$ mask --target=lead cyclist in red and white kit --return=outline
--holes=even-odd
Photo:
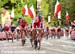
[[[38,17],[36,17],[33,22],[32,25],[32,43],[34,46],[36,50],[36,48],[40,49],[42,37],[42,29],[40,28],[42,28],[41,24],[42,20],[42,17],[40,16]],[[33,43],[34,41],[34,45]]]

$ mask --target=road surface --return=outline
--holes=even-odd
[[[66,37],[64,37],[60,39],[50,39],[50,37],[47,41],[44,37],[42,40],[41,49],[40,50],[36,50],[33,48],[32,48],[29,40],[27,37],[26,44],[23,46],[21,46],[21,40],[17,41],[18,40],[14,40],[13,44],[11,40],[9,42],[5,40],[4,41],[0,41],[0,54],[75,54],[75,41],[72,40]]]

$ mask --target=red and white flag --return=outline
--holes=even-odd
[[[22,13],[25,15],[28,15],[28,10],[27,3],[22,9]]]
[[[61,17],[60,13],[61,15],[61,5],[58,0],[57,1],[55,7],[54,15],[56,18],[57,14],[59,19]]]
[[[70,17],[67,11],[66,12],[66,25],[68,25],[68,20],[69,22]]]
[[[35,18],[35,13],[33,5],[28,9],[28,12],[31,18]]]
[[[10,15],[10,19],[11,21],[14,17],[14,9],[13,7]]]

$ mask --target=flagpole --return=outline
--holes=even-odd
[[[38,13],[38,6],[37,8],[38,4],[37,5],[38,1],[36,0],[36,16]]]
[[[28,0],[26,0],[25,4],[28,4],[27,1]]]
[[[37,0],[36,1],[36,16],[37,14]]]

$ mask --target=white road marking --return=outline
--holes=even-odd
[[[60,50],[61,49],[57,49],[46,47],[42,47],[50,50],[52,50],[65,53],[74,54],[73,52]],[[52,46],[54,44],[44,41],[42,42],[48,45]],[[71,46],[64,45],[60,45],[58,46],[63,46],[69,48],[67,47],[71,48],[75,48],[75,47]],[[65,41],[65,43],[66,43],[66,42]]]
[[[70,45],[64,45],[66,44],[62,45],[58,45],[60,46],[68,48],[75,48],[75,47]],[[42,42],[51,46],[54,44],[47,42],[44,41]],[[66,43],[66,42],[65,41],[65,43]]]
[[[64,53],[73,54],[75,53],[69,51],[65,51],[58,49],[51,48],[47,47],[42,47],[44,48],[55,51]]]
[[[41,43],[46,44],[52,46],[54,44],[44,41]]]
[[[73,49],[74,48],[75,50],[75,47],[74,46],[64,45],[59,45],[61,46],[65,48],[65,47],[68,48],[72,48]]]

